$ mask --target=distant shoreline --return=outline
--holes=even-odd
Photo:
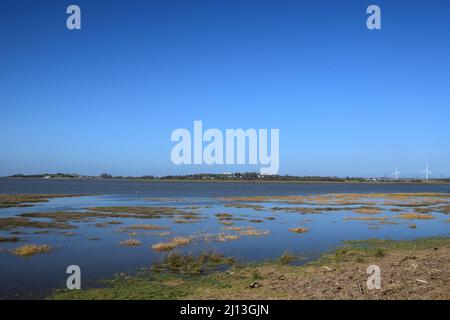
[[[375,181],[351,180],[338,180],[334,181],[324,180],[276,180],[278,179],[270,180],[245,180],[231,179],[227,180],[215,179],[207,179],[203,180],[197,179],[156,179],[134,178],[110,178],[106,179],[98,178],[52,178],[48,179],[44,178],[27,178],[5,177],[0,177],[0,179],[14,181],[23,180],[62,181],[87,181],[85,182],[94,181],[120,181],[135,182],[180,183],[244,183],[267,184],[275,183],[278,184],[357,184],[380,185],[386,184],[391,185],[441,185],[450,184],[450,181],[430,180],[432,181],[414,181],[410,180],[400,181]]]

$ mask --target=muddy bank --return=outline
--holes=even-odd
[[[56,299],[430,299],[450,299],[450,238],[428,238],[406,241],[373,240],[349,242],[337,250],[324,256],[318,260],[302,266],[294,266],[289,263],[296,259],[283,257],[277,260],[259,264],[246,264],[238,263],[226,270],[202,275],[189,276],[175,272],[157,272],[149,270],[133,276],[122,274],[109,281],[109,286],[84,290],[62,291],[54,294],[51,298]],[[381,289],[367,289],[367,267],[375,264],[381,268]]]

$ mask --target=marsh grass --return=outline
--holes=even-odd
[[[380,214],[382,211],[382,209],[376,207],[372,208],[361,207],[361,208],[354,209],[353,212],[361,214]]]
[[[23,257],[35,255],[35,254],[48,253],[52,251],[52,247],[48,245],[44,244],[45,245],[39,245],[31,244],[29,245],[25,245],[11,250],[11,253],[17,256]]]
[[[340,211],[353,211],[359,213],[368,213],[373,211],[373,213],[378,210],[382,211],[379,208],[373,207],[362,206],[358,207],[343,206],[311,207],[278,207],[276,206],[270,209],[273,211],[292,212],[296,213],[305,214],[321,214],[329,212]]]
[[[169,251],[175,249],[176,247],[185,246],[191,243],[193,238],[189,237],[176,237],[167,242],[160,242],[153,245],[152,244],[152,249],[156,251]]]
[[[428,214],[407,213],[403,213],[395,217],[395,218],[413,220],[428,220],[436,218],[432,215]]]
[[[93,221],[97,218],[126,218],[130,216],[123,214],[106,213],[89,211],[83,212],[61,211],[56,212],[47,212],[25,213],[21,214],[20,217],[31,218],[40,218],[51,219],[56,222],[71,222],[69,221],[78,222],[88,222]],[[108,222],[103,222],[106,224]],[[99,222],[99,227],[101,224]]]
[[[252,228],[249,228],[238,231],[240,232],[238,233],[243,236],[256,236],[254,237],[262,236],[266,236],[270,234],[270,231],[268,230],[260,230]]]
[[[179,218],[183,219],[188,220],[197,220],[201,217],[200,216],[199,214],[185,214],[187,215],[183,215]]]
[[[240,221],[245,220],[245,219],[237,217],[236,218],[233,214],[225,213],[218,213],[214,215],[219,221],[219,222],[223,223],[225,221]]]
[[[237,235],[225,234],[220,233],[219,235],[218,233],[217,240],[220,242],[225,242],[233,240],[237,240],[241,238]]]
[[[450,214],[450,205],[444,205],[436,207],[436,211],[438,211],[445,214]]]
[[[220,224],[229,226],[234,225],[234,222],[233,221],[229,221],[219,220],[219,222]]]
[[[381,248],[386,251],[393,250],[412,250],[427,249],[441,247],[445,247],[450,248],[450,237],[429,237],[427,238],[422,238],[411,240],[404,240],[378,239],[354,240],[345,241],[344,243],[349,246],[357,250],[360,249],[364,250],[367,249]]]
[[[160,232],[156,234],[157,236],[161,237],[165,237],[171,235],[171,232]]]
[[[278,263],[282,264],[283,265],[287,265],[292,263],[299,259],[298,258],[298,257],[294,255],[287,251],[285,251],[278,259]]]
[[[125,246],[139,246],[143,243],[138,239],[128,239],[123,241],[122,242],[121,240],[120,245]]]
[[[245,202],[282,202],[292,204],[323,205],[331,205],[348,206],[353,205],[372,206],[377,204],[377,200],[385,200],[385,205],[393,206],[397,205],[414,207],[423,206],[427,206],[439,204],[448,204],[450,199],[450,194],[444,193],[372,193],[362,194],[329,194],[310,196],[300,196],[296,195],[290,196],[264,196],[242,197],[226,197],[221,199],[226,201]],[[310,211],[304,213],[319,213],[324,210],[314,210],[298,209],[297,212]],[[278,210],[289,211],[283,209]],[[445,209],[450,211],[450,208]]]
[[[65,223],[53,222],[36,221],[21,217],[12,217],[10,218],[0,218],[0,230],[7,230],[19,228],[31,228],[52,229],[71,229],[76,227]]]
[[[16,237],[0,237],[0,243],[3,243],[7,242],[12,243],[16,243],[21,241],[20,238]]]
[[[150,299],[154,300],[179,299],[231,299],[241,293],[239,298],[256,299],[298,299],[301,291],[295,290],[289,293],[287,288],[292,288],[295,282],[305,278],[304,286],[309,286],[319,280],[324,276],[323,266],[330,266],[333,272],[347,271],[351,274],[364,272],[362,280],[366,281],[365,269],[368,265],[378,263],[377,259],[387,259],[391,256],[408,257],[415,254],[416,250],[435,248],[450,248],[450,238],[426,238],[413,240],[397,241],[382,239],[372,239],[346,242],[343,246],[315,261],[298,266],[289,265],[292,256],[288,253],[285,258],[280,257],[278,262],[268,261],[260,263],[239,263],[235,261],[231,264],[229,269],[223,270],[227,265],[220,265],[210,273],[208,268],[199,267],[198,256],[194,256],[189,258],[173,256],[169,259],[165,258],[154,266],[150,271],[143,271],[131,276],[125,274],[116,276],[96,288],[80,290],[67,290],[55,292],[49,299]],[[329,278],[330,282],[325,282],[317,293],[317,299],[324,298],[322,290],[337,285],[332,273]],[[262,279],[269,279],[269,282],[262,282],[262,287],[256,290],[248,288],[251,283]],[[349,281],[350,290],[353,294],[343,297],[347,299],[355,298],[353,291],[356,278]],[[364,263],[362,271],[354,262]],[[311,298],[308,294],[302,298]],[[274,287],[271,283],[275,284],[278,288]]]
[[[233,216],[232,214],[226,213],[218,213],[214,215],[219,219],[228,218],[232,218]]]
[[[199,219],[176,219],[172,221],[173,223],[178,224],[183,224],[198,223],[202,221]]]
[[[305,233],[309,231],[309,229],[305,227],[299,227],[295,228],[289,228],[288,231],[295,233]]]
[[[387,217],[370,217],[364,216],[362,217],[345,217],[344,220],[348,220],[363,221],[385,221],[389,218]]]
[[[235,262],[235,258],[227,258],[220,254],[213,251],[207,251],[196,255],[190,254],[184,255],[174,252],[167,254],[161,261],[153,263],[152,270],[160,272],[164,271],[192,275],[197,275],[204,274],[220,267],[233,265]]]
[[[138,224],[136,225],[131,225],[121,228],[120,231],[124,232],[128,232],[132,230],[167,230],[171,228],[167,226],[162,226],[147,224]]]
[[[261,211],[265,209],[265,207],[261,205],[250,204],[236,203],[232,203],[230,204],[226,204],[223,206],[228,207],[234,208],[251,209],[257,211]]]
[[[326,208],[321,208],[301,207],[274,207],[270,209],[273,211],[291,212],[305,214],[318,214],[327,211]]]
[[[107,222],[103,222],[95,223],[94,226],[97,227],[103,228],[108,227],[114,225],[119,225],[123,223],[120,221],[105,221]]]
[[[93,212],[102,213],[107,216],[126,217],[134,218],[151,219],[155,219],[167,217],[168,218],[172,217],[195,216],[199,217],[200,216],[197,212],[187,211],[181,210],[175,207],[163,207],[141,206],[106,206],[102,207],[91,207],[87,209]]]
[[[416,207],[418,208],[414,208],[414,211],[418,213],[429,213],[434,211],[435,209],[432,207]]]
[[[6,194],[0,194],[0,208],[21,207],[28,207],[33,206],[34,203],[44,202],[48,202],[51,198],[74,197],[84,196],[86,195],[68,194],[21,194],[14,195]]]

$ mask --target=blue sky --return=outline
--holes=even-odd
[[[46,172],[111,173],[116,175],[171,174],[257,170],[260,166],[176,166],[171,163],[170,152],[174,144],[169,137],[175,128],[192,128],[194,120],[202,120],[205,128],[280,128],[280,174],[356,176],[390,175],[395,165],[407,176],[417,176],[428,161],[435,176],[450,176],[450,1],[299,1],[236,0],[80,1],[42,1],[2,0],[0,4],[0,175]],[[372,32],[366,28],[366,7],[371,4],[380,5],[382,12],[382,30]],[[80,5],[82,13],[82,31],[69,31],[66,27],[66,7],[71,4]]]

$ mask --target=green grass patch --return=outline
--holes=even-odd
[[[162,261],[156,262],[152,267],[152,271],[169,271],[175,273],[194,275],[204,274],[223,266],[234,264],[235,260],[232,258],[227,258],[222,255],[209,250],[208,252],[203,252],[198,255],[188,254],[189,255],[184,255],[174,252],[167,254]]]

